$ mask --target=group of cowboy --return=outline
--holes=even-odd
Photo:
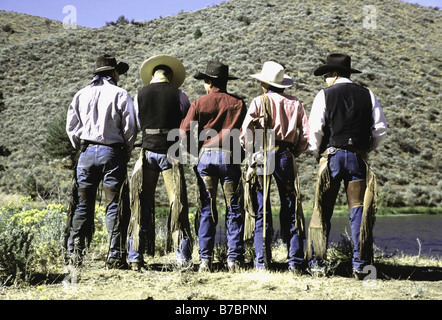
[[[384,114],[374,94],[350,80],[350,74],[361,72],[352,68],[349,55],[333,53],[327,56],[325,63],[314,71],[315,76],[323,76],[327,86],[316,94],[309,119],[300,100],[284,91],[294,85],[293,79],[285,74],[285,67],[273,61],[264,62],[260,73],[251,76],[260,82],[264,94],[254,99],[248,108],[241,98],[227,92],[227,82],[238,79],[230,74],[228,66],[217,61],[209,61],[204,72],[198,72],[193,78],[204,81],[206,94],[192,102],[180,88],[186,77],[185,68],[179,60],[169,55],[155,55],[142,63],[139,73],[145,85],[132,100],[128,92],[117,86],[119,76],[128,72],[129,66],[108,55],[98,57],[92,83],[78,92],[69,106],[66,129],[73,146],[80,151],[76,169],[75,207],[70,218],[67,246],[71,261],[80,264],[93,231],[95,197],[101,180],[106,201],[106,224],[110,239],[107,266],[126,269],[128,259],[131,269],[140,270],[144,265],[144,254],[155,254],[155,206],[157,181],[161,172],[169,201],[169,216],[167,222],[167,248],[176,250],[178,266],[192,266],[193,242],[188,215],[189,209],[183,163],[172,155],[171,147],[178,143],[189,151],[193,134],[198,136],[196,174],[199,210],[194,221],[199,245],[200,271],[211,271],[214,253],[215,232],[218,221],[217,203],[218,185],[222,187],[226,210],[227,264],[230,271],[240,268],[244,265],[244,241],[253,238],[255,250],[254,267],[267,270],[271,261],[272,217],[269,192],[271,179],[275,178],[280,200],[280,232],[288,252],[288,269],[300,273],[308,268],[324,270],[330,223],[340,184],[344,181],[350,213],[351,234],[354,247],[352,265],[355,278],[363,278],[365,266],[373,262],[373,230],[376,199],[376,178],[367,163],[367,154],[378,147],[386,136],[387,126]],[[313,212],[309,227],[305,228],[296,160],[309,147],[319,163]],[[128,184],[127,166],[137,135],[141,131],[142,137],[141,152]],[[233,161],[234,145],[239,145],[251,155],[238,161]],[[178,128],[181,136],[171,140],[170,133]],[[241,133],[237,136],[228,134],[234,130]]]

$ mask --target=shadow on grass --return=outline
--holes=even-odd
[[[427,281],[442,281],[442,268],[434,266],[415,266],[408,264],[403,264],[399,261],[390,264],[388,261],[381,260],[374,263],[375,271],[375,275],[370,274],[380,280]],[[69,274],[63,273],[51,273],[47,274],[39,273],[33,273],[28,284],[33,286],[45,284],[50,285],[60,284],[69,281]],[[187,268],[180,268],[173,262],[154,262],[146,264],[146,270],[160,272],[198,272],[199,267],[199,263],[195,263]],[[327,277],[336,277],[353,278],[351,261],[344,261],[336,260],[329,263]],[[269,270],[271,272],[289,273],[287,263],[277,261],[271,263]],[[212,265],[212,272],[229,272],[225,262],[214,262]],[[104,260],[101,268],[101,264],[98,260],[93,268],[85,267],[81,267],[80,273],[88,272],[88,269],[101,269],[105,272]],[[253,262],[249,262],[245,264],[242,272],[255,271]],[[9,285],[4,280],[0,278],[4,285]],[[135,272],[131,270],[122,270],[122,272]],[[311,276],[306,271],[303,276]]]
[[[442,281],[442,268],[431,266],[392,265],[387,263],[380,262],[374,264],[376,271],[376,275],[377,279],[386,280],[399,280],[422,281]],[[328,275],[330,277],[345,277],[349,278],[353,277],[351,263],[347,262],[336,262]],[[173,264],[154,263],[147,266],[147,269],[152,271],[167,272],[180,270]],[[273,262],[270,267],[269,272],[289,272],[287,269],[287,263]],[[226,264],[221,262],[212,263],[212,272],[228,272]],[[199,264],[194,264],[194,265],[183,271],[198,272]],[[244,271],[254,271],[252,263],[249,263],[244,266]]]

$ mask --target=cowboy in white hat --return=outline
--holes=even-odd
[[[140,270],[144,263],[143,257],[147,237],[147,253],[154,256],[155,246],[155,192],[159,173],[162,173],[169,200],[170,211],[167,228],[167,250],[171,249],[172,241],[177,253],[178,266],[186,266],[191,263],[192,243],[188,218],[188,211],[187,194],[182,165],[168,156],[169,149],[176,141],[168,141],[168,132],[174,129],[178,129],[182,120],[186,115],[190,106],[190,102],[186,94],[179,89],[184,81],[186,74],[183,64],[177,59],[168,55],[156,55],[143,62],[140,69],[140,75],[145,85],[139,92],[135,98],[135,109],[137,109],[139,128],[142,132],[142,150],[139,161],[140,165],[136,167],[131,181],[132,191],[132,217],[129,228],[129,261],[133,270]]]
[[[253,145],[257,140],[251,138],[261,129],[268,133],[272,133],[275,139],[275,145],[270,145],[266,150],[268,158],[264,162],[265,166],[271,157],[276,162],[270,166],[274,171],[268,170],[262,172],[261,166],[252,159],[248,167],[259,169],[256,173],[257,179],[253,179],[253,175],[247,175],[245,192],[252,197],[246,200],[246,224],[245,237],[248,238],[254,235],[255,253],[256,251],[255,267],[259,269],[267,268],[271,257],[270,243],[271,239],[271,213],[269,192],[270,178],[272,173],[277,183],[281,203],[280,214],[282,240],[287,243],[289,254],[289,270],[301,270],[305,267],[303,258],[304,220],[302,211],[295,159],[307,149],[309,129],[307,118],[303,105],[299,99],[291,95],[284,93],[285,89],[292,87],[294,83],[291,77],[287,76],[283,66],[273,61],[264,62],[261,73],[250,76],[260,81],[265,95],[253,99],[242,126],[241,142],[247,153],[259,147]],[[251,218],[256,216],[256,222]],[[263,226],[265,220],[267,225]],[[264,217],[264,207],[266,212]],[[267,141],[265,137],[263,142]]]
[[[344,180],[348,202],[352,240],[354,244],[353,259],[353,269],[356,279],[364,279],[364,267],[372,262],[373,256],[372,244],[373,239],[372,232],[373,227],[376,201],[376,179],[366,162],[367,153],[377,148],[386,137],[387,125],[383,111],[375,96],[371,91],[356,84],[350,80],[350,74],[362,72],[352,68],[350,55],[338,53],[333,53],[327,56],[325,63],[317,68],[314,72],[314,76],[323,76],[328,87],[319,91],[314,100],[309,120],[310,127],[309,148],[315,155],[319,161],[319,166],[314,208],[308,231],[307,250],[307,258],[311,260],[312,270],[324,272],[323,262],[326,258],[326,251],[331,219],[335,202],[339,191],[341,181]]]

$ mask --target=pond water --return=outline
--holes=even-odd
[[[419,241],[421,246],[420,251],[421,256],[442,257],[442,237],[441,233],[442,227],[442,215],[404,215],[402,216],[377,216],[375,225],[373,230],[375,246],[387,253],[391,253],[415,255],[419,255]],[[341,235],[346,233],[350,234],[349,218],[344,216],[332,217],[332,223],[329,242],[338,242],[342,239]],[[216,242],[225,243],[224,219],[220,219],[217,227]],[[274,217],[273,222],[275,234],[278,234],[279,226],[279,217]],[[306,218],[306,227],[308,227],[310,218]]]

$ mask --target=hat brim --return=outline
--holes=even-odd
[[[116,68],[115,68],[120,75],[122,75],[126,73],[129,69],[129,65],[128,64],[123,62],[119,62]]]
[[[165,55],[158,55],[150,58],[144,61],[141,65],[140,70],[140,74],[141,78],[145,85],[150,84],[153,76],[153,71],[157,66],[164,65],[168,66],[172,70],[173,74],[170,84],[177,88],[179,88],[183,83],[185,79],[186,73],[184,65],[177,59],[171,56]]]
[[[333,65],[329,64],[327,65],[323,65],[319,67],[314,71],[314,75],[316,76],[320,76],[330,72],[337,71],[355,73],[362,73],[362,72],[356,69],[351,68],[347,68],[340,65]]]
[[[94,73],[95,74],[102,72],[113,70],[115,70],[116,69],[119,74],[122,75],[126,73],[129,69],[129,65],[127,63],[121,62],[115,67],[111,66],[107,66],[101,67],[95,70]]]
[[[194,77],[195,79],[200,80],[204,80],[208,78],[219,79],[220,77],[208,75],[204,73],[200,72],[198,72]],[[235,80],[239,79],[239,78],[232,76],[229,75],[227,78],[227,80]]]
[[[284,75],[283,81],[280,83],[273,82],[265,79],[261,74],[254,74],[249,76],[256,79],[260,81],[268,84],[274,87],[279,88],[288,88],[293,86],[294,84],[294,82],[290,76]]]

